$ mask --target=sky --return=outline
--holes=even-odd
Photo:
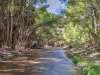
[[[51,5],[47,8],[48,12],[49,12],[53,13],[58,14],[57,11],[57,10],[59,7],[63,8],[65,6],[62,4],[61,3],[59,0],[47,0],[48,4],[49,4]]]

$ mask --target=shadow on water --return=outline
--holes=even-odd
[[[49,49],[42,49],[30,50],[30,52],[25,55],[20,55],[8,61],[4,61],[0,62],[0,75],[85,75],[81,73],[84,73],[82,72],[81,72],[79,68],[72,63],[72,61],[64,56],[64,52],[59,48],[51,48]]]

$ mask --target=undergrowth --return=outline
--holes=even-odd
[[[67,56],[73,59],[71,60],[80,67],[82,68],[82,69],[86,74],[87,75],[100,75],[100,63],[96,62],[92,60],[84,59],[86,58],[81,58],[80,56],[72,54],[73,53],[67,53]]]

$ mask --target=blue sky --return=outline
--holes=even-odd
[[[57,14],[57,10],[59,7],[63,8],[65,6],[62,4],[61,3],[59,0],[47,0],[48,4],[50,4],[50,5],[47,9],[49,12]]]

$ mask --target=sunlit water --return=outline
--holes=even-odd
[[[7,61],[0,62],[0,75],[84,75],[84,74],[80,69],[80,68],[75,65],[70,59],[65,56],[64,51],[60,48],[50,48],[48,49],[43,49],[31,50],[28,54],[24,55],[21,55],[11,60]]]

